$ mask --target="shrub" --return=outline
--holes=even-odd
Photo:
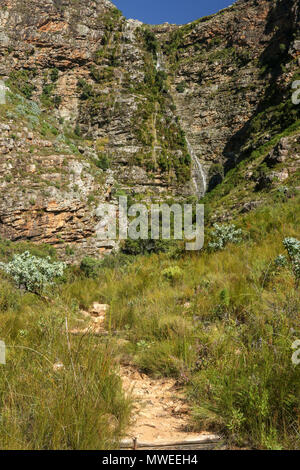
[[[242,229],[237,229],[235,225],[229,224],[231,225],[224,225],[214,224],[214,230],[211,234],[212,240],[208,245],[209,249],[213,251],[223,250],[228,243],[237,243],[241,242],[242,238]]]
[[[80,93],[80,99],[82,100],[86,100],[90,99],[93,95],[93,89],[92,85],[88,83],[83,79],[79,79],[78,82],[77,86],[78,90]]]
[[[122,15],[121,11],[116,8],[112,9],[111,9],[103,16],[102,14],[99,18],[103,23],[108,31],[114,31],[117,27],[122,19]]]
[[[288,263],[286,256],[282,255],[279,255],[274,261],[275,266],[278,267],[286,267]]]
[[[28,291],[39,294],[43,292],[47,285],[53,284],[54,280],[59,277],[62,277],[65,269],[65,263],[59,262],[55,262],[51,263],[50,257],[44,258],[46,259],[36,257],[27,252],[25,252],[14,256],[11,262],[7,263],[0,263],[0,269],[1,269],[13,278],[19,288],[23,287]]]
[[[166,90],[166,84],[167,74],[163,71],[159,71],[156,73],[155,80],[155,84],[159,91],[160,92]]]
[[[56,108],[58,108],[60,105],[62,101],[62,97],[58,95],[54,95],[52,98],[53,103]]]
[[[145,30],[143,31],[145,43],[146,43],[147,50],[155,56],[156,56],[158,48],[158,42],[155,35],[149,28],[145,28]]]
[[[143,240],[141,239],[137,240],[127,239],[122,247],[122,252],[128,255],[143,255],[153,253],[165,253],[171,250],[174,245],[173,241],[155,240],[150,239],[148,240]]]
[[[285,238],[283,242],[284,245],[288,253],[290,260],[292,264],[293,271],[297,280],[299,280],[300,278],[300,241],[294,238]]]
[[[166,269],[162,271],[162,276],[169,281],[170,281],[173,283],[180,280],[182,278],[183,274],[183,272],[179,266],[174,266],[172,267],[166,268]]]
[[[177,92],[182,93],[185,91],[186,85],[184,82],[180,82],[182,83],[179,83],[176,87]]]
[[[102,154],[98,156],[98,160],[96,162],[96,166],[104,171],[107,171],[110,167],[111,163],[109,158],[106,154]]]
[[[57,68],[55,68],[51,70],[50,74],[50,78],[52,82],[56,82],[57,81],[59,76],[59,72]]]
[[[29,99],[33,96],[32,95],[36,88],[34,84],[33,85],[33,80],[35,76],[35,72],[33,71],[20,70],[18,71],[11,72],[8,83],[10,87],[17,89],[21,93],[28,99]]]
[[[100,262],[97,260],[93,258],[89,257],[85,257],[81,262],[80,267],[80,269],[87,278],[97,278],[98,274],[99,274]]]
[[[280,43],[280,47],[279,45],[280,49],[280,50],[283,54],[286,50],[286,45],[284,43]]]

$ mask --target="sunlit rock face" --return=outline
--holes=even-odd
[[[117,203],[118,194],[128,194],[132,199],[149,201],[173,198],[181,200],[192,194],[201,196],[221,181],[224,173],[248,154],[255,142],[250,124],[254,116],[269,105],[270,86],[274,88],[278,100],[284,99],[291,78],[299,65],[299,7],[296,1],[240,1],[216,15],[182,27],[167,24],[148,28],[139,21],[125,19],[108,0],[70,1],[0,0],[0,81],[6,89],[0,107],[0,235],[15,240],[28,240],[51,243],[63,251],[67,245],[73,245],[83,253],[99,255],[114,245],[96,240],[95,227],[100,223],[95,212],[100,202]],[[261,132],[260,140],[269,138]]]

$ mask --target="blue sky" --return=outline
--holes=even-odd
[[[151,24],[158,24],[166,22],[172,23],[183,24],[214,13],[234,3],[234,0],[111,0],[123,13],[128,18],[133,18]]]

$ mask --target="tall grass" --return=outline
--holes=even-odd
[[[300,336],[299,311],[300,301],[292,271],[288,269],[274,269],[274,258],[285,251],[281,242],[287,236],[297,236],[299,232],[299,199],[258,210],[236,222],[244,230],[245,240],[240,246],[230,245],[223,251],[215,253],[187,254],[179,260],[172,260],[166,255],[155,255],[139,258],[124,271],[106,270],[101,274],[101,295],[112,306],[108,326],[115,330],[123,331],[127,341],[123,349],[124,358],[129,356],[143,370],[154,375],[172,376],[188,386],[188,395],[194,407],[194,429],[214,429],[225,433],[229,439],[237,443],[258,448],[293,448],[299,445],[300,368],[292,364],[292,342]],[[173,284],[163,275],[164,269],[175,265],[179,266],[184,275]]]
[[[7,365],[0,365],[0,449],[110,449],[117,448],[119,439],[124,433],[130,414],[130,401],[124,397],[119,376],[115,372],[113,347],[89,336],[79,338],[70,336],[68,323],[74,321],[67,304],[60,302],[47,305],[32,294],[16,295],[17,309],[5,282],[0,284],[0,299],[5,297],[6,301],[1,301],[0,326],[0,335],[7,345]]]
[[[229,245],[221,252],[188,253],[176,259],[167,254],[141,256],[125,266],[103,267],[96,279],[86,279],[78,269],[70,269],[61,285],[54,288],[51,304],[36,296],[16,290],[7,277],[2,277],[0,287],[0,319],[1,337],[9,345],[7,365],[0,368],[0,447],[22,449],[102,449],[115,447],[128,422],[131,405],[123,394],[119,378],[114,372],[116,362],[129,360],[149,374],[174,377],[187,387],[187,396],[193,407],[193,429],[222,431],[232,442],[256,448],[295,448],[299,447],[300,397],[300,367],[291,363],[292,343],[300,337],[300,300],[292,270],[287,267],[279,269],[274,266],[274,259],[285,250],[282,244],[284,237],[299,237],[299,197],[283,203],[276,203],[271,207],[264,207],[235,221],[245,234],[241,245]],[[79,309],[86,309],[95,301],[111,304],[107,320],[107,330],[119,333],[104,340],[91,337],[68,337],[66,329],[66,318],[69,325],[73,325],[80,320]],[[166,268],[175,268],[167,272],[181,272],[174,280],[164,275]],[[62,362],[63,368],[56,371],[53,365]]]

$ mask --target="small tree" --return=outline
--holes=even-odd
[[[18,287],[34,293],[41,294],[48,285],[52,284],[56,278],[62,277],[66,266],[65,263],[59,262],[51,262],[50,257],[44,258],[39,258],[32,255],[28,251],[14,256],[11,262],[7,263],[0,263],[0,268],[13,278]]]

